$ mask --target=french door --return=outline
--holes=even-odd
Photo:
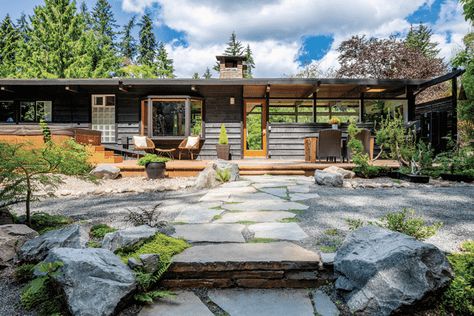
[[[266,99],[256,99],[254,100],[244,100],[244,107],[243,124],[244,132],[244,157],[266,157],[267,153],[266,116]]]

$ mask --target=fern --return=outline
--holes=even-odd
[[[227,168],[225,169],[218,169],[216,173],[216,179],[220,182],[222,183],[229,182],[231,177],[231,173],[229,169]]]

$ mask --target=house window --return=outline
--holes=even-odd
[[[202,101],[200,100],[191,100],[191,134],[196,136],[198,135],[202,136]]]
[[[16,110],[13,101],[0,101],[0,123],[15,123],[16,121]]]
[[[102,132],[102,143],[114,143],[116,138],[115,113],[115,106],[116,102],[115,95],[92,95],[92,129],[97,130]]]
[[[153,132],[153,136],[185,136],[185,100],[173,101],[175,100],[164,100],[162,101],[153,101],[152,104]]]
[[[52,101],[20,101],[20,122],[39,122],[40,120],[44,120],[48,122],[52,120]]]
[[[276,99],[271,99],[269,107],[269,121],[272,123],[309,123],[313,122],[313,100],[295,99],[284,99],[280,100]]]

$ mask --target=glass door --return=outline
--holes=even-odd
[[[246,100],[244,104],[244,157],[266,157],[266,145],[267,141],[266,136],[266,100]]]

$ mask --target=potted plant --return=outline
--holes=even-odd
[[[171,160],[168,158],[159,156],[155,154],[147,154],[138,160],[138,165],[146,167],[145,168],[148,179],[159,179],[165,177],[166,166],[166,162]]]
[[[332,129],[338,129],[338,127],[341,122],[339,118],[335,117],[334,117],[329,120],[329,124],[333,125],[332,126]]]
[[[218,143],[216,146],[217,155],[218,159],[229,160],[230,152],[230,146],[228,143],[228,138],[225,126],[223,123],[221,126],[219,138]]]

